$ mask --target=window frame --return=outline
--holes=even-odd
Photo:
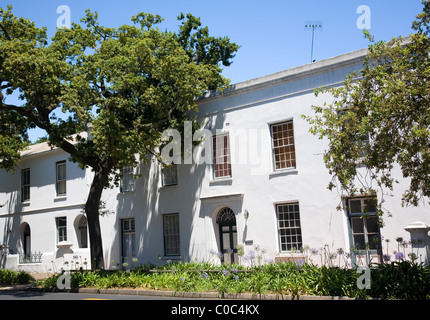
[[[229,133],[228,132],[224,133],[217,133],[212,136],[212,150],[213,172],[213,180],[219,180],[232,178],[232,172],[230,140]],[[218,150],[217,146],[220,145],[216,139],[223,139],[222,146],[222,153]],[[217,163],[217,159],[220,159],[223,158],[223,162]],[[220,166],[221,169],[218,169],[217,166]],[[217,173],[219,172],[221,173],[218,176]]]
[[[163,232],[164,254],[166,256],[180,256],[180,218],[179,213],[173,213],[169,214],[163,214]],[[168,221],[166,220],[174,218],[173,222]],[[168,223],[174,223],[173,227]],[[173,244],[173,246],[169,245]]]
[[[56,162],[56,193],[57,197],[63,197],[67,195],[67,167],[66,160],[62,160],[64,161],[60,161]],[[62,176],[60,180],[60,172],[59,173],[60,168],[64,168],[64,176],[63,178]],[[60,192],[61,188],[60,183],[64,188],[64,192]]]
[[[346,199],[346,205],[348,220],[348,231],[351,247],[351,251],[354,264],[356,261],[356,256],[366,256],[367,261],[370,261],[370,255],[378,255],[381,262],[382,260],[382,249],[380,225],[378,224],[377,207],[376,209],[377,200],[376,196],[360,196],[358,197],[350,197]],[[376,219],[377,231],[369,231],[369,219]],[[364,248],[357,248],[356,237],[363,237]],[[358,211],[352,208],[351,201],[360,201],[360,210]],[[365,210],[368,206],[365,202],[369,200],[373,202],[374,210],[370,211]],[[354,230],[355,226],[354,222],[360,222],[358,226],[362,228],[362,232],[358,232]],[[379,239],[379,244],[371,240],[372,239]]]
[[[128,166],[122,169],[123,171],[122,176],[120,180],[120,193],[125,193],[134,192],[135,190],[135,183],[136,179],[134,177],[135,175],[134,170],[135,170],[134,166]]]
[[[275,204],[276,215],[278,236],[279,250],[282,253],[287,253],[296,250],[300,250],[303,246],[303,237],[299,201],[293,201],[291,202],[284,202]],[[284,211],[280,212],[279,207],[286,207],[294,206],[291,212],[293,219],[289,218],[290,211]],[[282,241],[284,236],[286,240],[289,236],[291,240],[295,237],[296,241]],[[290,230],[288,235],[286,231],[283,235],[281,230]],[[288,217],[285,220],[285,214]],[[296,225],[296,221],[298,221],[298,225]],[[293,222],[293,226],[291,226],[291,222]],[[282,213],[282,219],[280,218]],[[290,232],[294,230],[294,233]],[[296,205],[297,207],[298,210],[296,210]],[[288,222],[288,224],[285,223]]]
[[[123,260],[131,259],[137,256],[136,247],[136,240],[135,236],[136,232],[135,223],[135,218],[128,218],[124,219],[121,219],[121,256]],[[131,248],[130,245],[126,248],[126,242],[127,242],[126,238],[130,238]],[[131,255],[127,256],[126,254],[131,250]],[[128,228],[125,228],[126,224],[130,224]]]
[[[78,222],[78,229],[79,235],[78,242],[79,248],[88,248],[88,221],[85,215],[82,215]]]
[[[169,166],[166,166],[162,165],[161,170],[161,179],[162,185],[163,187],[172,186],[178,185],[178,165],[173,163]],[[169,180],[166,179],[171,177],[175,177],[173,179]],[[171,172],[174,171],[173,173]]]
[[[31,173],[30,168],[26,168],[21,170],[21,201],[22,203],[29,202],[31,198],[30,192],[31,180]]]
[[[295,142],[294,125],[294,119],[288,119],[282,121],[270,123],[269,124],[271,139],[272,159],[273,171],[278,172],[287,171],[297,169],[297,159]],[[279,132],[274,132],[274,128],[278,126],[288,125],[291,124],[291,129],[286,128],[288,132],[289,131],[293,134],[285,138],[290,139],[292,139],[292,143],[288,144],[275,146],[275,133],[277,134]],[[275,149],[281,149],[282,147],[290,150],[287,152],[277,154]],[[281,167],[281,165],[277,167],[278,163],[281,164],[284,162],[286,163],[290,162],[290,166]],[[285,139],[284,137],[280,138],[276,137],[278,142],[280,139]],[[291,158],[287,160],[287,155]],[[279,155],[279,160],[276,159]],[[293,155],[293,157],[290,156]],[[284,159],[281,158],[284,157]]]
[[[67,236],[68,238],[67,231],[67,217],[65,216],[61,216],[63,217],[57,217],[55,218],[56,222],[57,236],[57,244],[63,242],[67,242]],[[64,221],[64,224],[61,222]]]

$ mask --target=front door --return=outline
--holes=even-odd
[[[231,209],[226,207],[220,210],[217,217],[217,222],[219,226],[220,246],[221,252],[223,253],[222,262],[227,263],[235,263],[238,261],[237,252],[237,229],[235,215]]]

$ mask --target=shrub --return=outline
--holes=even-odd
[[[128,287],[161,290],[173,290],[182,292],[197,291],[217,291],[221,298],[227,293],[239,293],[248,292],[256,294],[275,293],[281,295],[315,295],[344,296],[360,298],[415,299],[430,299],[430,267],[404,261],[387,264],[374,265],[371,269],[371,289],[358,289],[357,280],[361,274],[354,269],[312,265],[305,263],[273,263],[248,267],[233,265],[213,265],[206,263],[176,263],[158,267],[159,272],[151,273],[147,267],[139,267],[132,271],[119,270],[115,271],[78,271],[71,274],[71,287],[121,288]],[[57,275],[38,283],[45,287],[56,288]]]
[[[7,285],[22,284],[26,284],[35,279],[28,273],[24,271],[16,271],[8,269],[0,269],[0,285]]]

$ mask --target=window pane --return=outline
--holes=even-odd
[[[353,234],[357,234],[360,233],[360,234],[364,233],[363,221],[361,217],[353,217],[355,218],[351,218],[352,230]]]
[[[358,234],[360,235],[355,235],[353,236],[354,240],[354,245],[355,249],[365,249],[365,241],[364,234]]]
[[[350,200],[349,203],[349,207],[350,213],[362,213],[361,202],[361,200],[359,199],[355,200]]]
[[[123,169],[123,175],[120,181],[120,192],[124,193],[125,192],[133,192],[135,189],[134,169],[134,167],[133,166],[129,166]]]
[[[163,185],[163,186],[176,185],[177,183],[177,165],[175,164],[173,164],[169,167],[163,167],[162,171],[162,175],[163,181],[162,179]]]
[[[57,162],[56,166],[57,168],[57,185],[56,183],[57,191],[57,195],[65,195],[67,191],[66,188],[66,165],[65,161],[61,161],[63,162]]]
[[[373,217],[366,217],[366,222],[367,232],[370,233],[378,233],[379,231],[378,218],[375,216],[371,216]]]
[[[302,241],[299,206],[296,202],[292,204],[285,204],[277,206],[278,219],[278,230],[280,242],[280,247],[281,251],[286,251],[291,250],[294,248],[298,250],[302,247]]]
[[[66,194],[66,181],[62,180],[64,181],[59,181],[58,184],[58,194]]]
[[[136,255],[135,233],[135,220],[133,219],[125,219],[123,220],[122,221],[122,243],[123,247],[122,250],[122,254],[124,258],[128,258],[135,257]]]
[[[272,130],[272,137],[273,151],[275,166],[276,170],[288,168],[292,168],[296,166],[295,151],[294,141],[293,126],[292,121],[290,121],[285,123],[273,125],[271,126]]]
[[[375,250],[381,248],[381,244],[379,234],[368,234],[368,243],[369,249]]]
[[[163,227],[164,239],[165,255],[180,255],[180,243],[179,220],[179,214],[169,214],[163,216]]]
[[[230,154],[228,135],[218,135],[213,137],[213,152],[214,174],[214,178],[229,177],[232,175],[231,168]]]
[[[56,217],[57,233],[57,242],[67,241],[67,218],[65,217],[58,217],[57,219]]]
[[[377,202],[376,204],[376,199],[364,199],[365,212],[366,211],[368,213],[374,213],[376,212],[376,208]]]
[[[21,171],[21,200],[22,202],[29,201],[30,199],[30,169],[24,169],[22,170]]]

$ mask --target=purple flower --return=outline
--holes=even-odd
[[[204,272],[204,273],[201,274],[201,278],[203,279],[207,279],[208,278],[208,274]]]
[[[383,259],[385,262],[389,262],[391,260],[391,256],[389,254],[385,254],[383,255]]]
[[[400,261],[401,259],[403,262],[404,258],[404,254],[401,252],[397,252],[395,255],[395,259]]]
[[[297,269],[301,269],[302,268],[304,264],[304,260],[302,259],[300,259],[296,261],[295,264],[297,268]]]
[[[230,272],[227,270],[223,270],[222,272],[224,276],[229,276]]]
[[[310,251],[312,255],[317,255],[318,254],[318,250],[314,248],[312,248],[308,251]]]

